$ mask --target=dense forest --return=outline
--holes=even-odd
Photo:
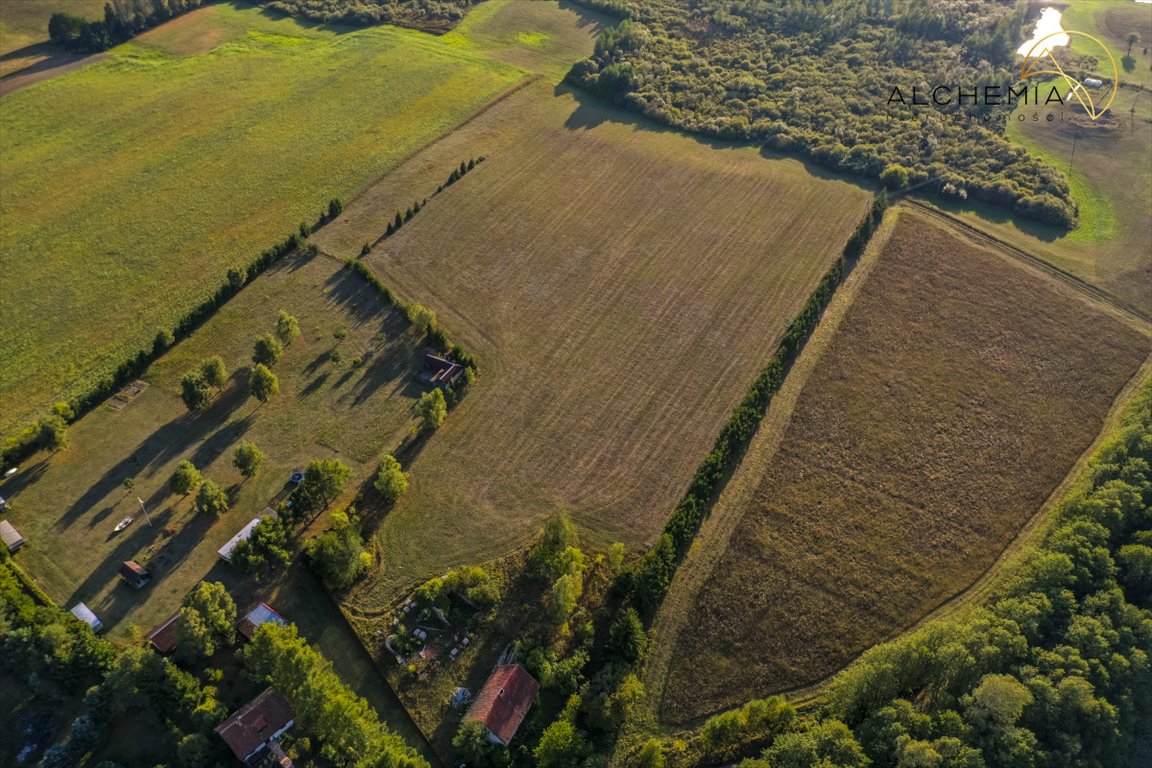
[[[934,0],[796,0],[773,3],[736,0],[576,0],[594,9],[617,10],[628,19],[600,34],[593,56],[575,65],[568,80],[671,126],[724,139],[761,142],[769,149],[798,153],[830,169],[881,180],[892,189],[927,181],[942,193],[973,198],[1016,210],[1021,215],[1065,228],[1075,225],[1076,210],[1064,175],[1011,144],[1003,134],[1011,106],[960,103],[955,91],[1016,84],[1019,72],[1018,47],[1025,17],[1023,4],[985,0],[957,3]],[[953,94],[950,105],[912,106],[911,89],[917,86],[923,94],[941,84]],[[888,103],[894,87],[900,87],[906,103]]]
[[[1147,386],[1117,434],[1100,450],[1085,473],[1084,485],[1061,504],[1047,539],[990,604],[959,619],[935,622],[906,638],[871,649],[834,684],[827,718],[776,738],[762,757],[740,763],[740,768],[819,765],[892,767],[921,766],[1062,768],[1124,765],[1137,736],[1146,734],[1152,710],[1152,390]]]

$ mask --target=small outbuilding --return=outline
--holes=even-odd
[[[430,352],[425,354],[424,366],[422,376],[423,380],[439,388],[447,388],[456,382],[463,373],[464,369],[462,365],[448,358]]]
[[[463,719],[480,721],[487,730],[489,740],[506,747],[512,740],[535,700],[540,684],[519,664],[497,666],[471,704]]]
[[[227,562],[230,562],[233,550],[240,542],[248,539],[251,535],[253,531],[263,518],[256,517],[234,536],[222,547],[218,551],[218,556]]]
[[[9,523],[6,519],[0,522],[0,539],[7,548],[10,553],[19,549],[25,544],[25,540],[16,528]]]
[[[181,613],[177,611],[161,624],[149,632],[146,636],[151,645],[160,653],[166,656],[172,654],[176,649],[176,630]]]
[[[277,740],[294,725],[294,717],[291,707],[284,697],[269,688],[241,708],[216,729],[216,733],[226,742],[238,759],[249,766],[260,766],[271,757],[272,761],[286,768],[291,768],[292,762],[284,753]]]
[[[74,616],[90,626],[94,632],[100,633],[103,629],[103,624],[89,607],[84,603],[80,603],[75,606],[70,611]]]
[[[287,626],[288,622],[266,603],[261,602],[237,622],[237,632],[250,641],[260,626],[268,623],[272,623],[282,626]]]
[[[138,589],[143,587],[150,581],[151,577],[150,571],[133,560],[129,560],[122,563],[119,570],[119,574],[122,580],[131,587]]]

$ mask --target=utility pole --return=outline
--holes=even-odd
[[[151,521],[143,500],[138,497],[138,501],[148,523],[151,528],[152,525]]]
[[[1074,124],[1073,129],[1073,143],[1070,158],[1068,169],[1068,174],[1071,175],[1073,164],[1075,152],[1076,145],[1078,138],[1078,130]]]

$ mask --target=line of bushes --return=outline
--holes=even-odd
[[[887,206],[887,198],[882,190],[847,242],[842,253],[821,280],[802,309],[789,325],[775,353],[723,427],[711,451],[697,469],[685,495],[672,514],[658,542],[646,555],[639,575],[637,599],[642,609],[650,618],[665,595],[680,560],[686,553],[720,489],[725,474],[735,466],[762,419],[772,398],[782,384],[788,368],[804,345],[850,266],[861,254],[881,221]]]
[[[416,201],[404,212],[397,211],[392,221],[388,224],[385,232],[372,244],[364,243],[360,253],[361,258],[369,254],[373,247],[399,231],[402,226],[409,221],[427,205],[429,199],[425,198],[421,201]],[[461,162],[458,168],[454,168],[444,183],[438,186],[433,194],[433,198],[461,179],[486,159],[484,155]]]
[[[295,232],[282,241],[264,251],[246,267],[229,269],[224,282],[209,296],[178,320],[172,330],[159,330],[150,347],[139,351],[136,355],[122,362],[116,371],[87,392],[56,408],[54,414],[48,420],[62,419],[68,422],[74,422],[143,373],[146,368],[177,342],[186,337],[207,320],[216,310],[269,267],[291,252],[306,247],[308,253],[315,254],[315,246],[306,243],[307,226],[302,224],[299,233]],[[45,446],[42,442],[42,435],[46,433],[38,423],[23,428],[15,435],[6,439],[0,452],[0,467],[14,466]]]
[[[476,359],[462,347],[451,342],[445,330],[437,321],[434,312],[418,303],[409,303],[402,300],[371,271],[364,262],[357,259],[347,259],[344,264],[359,275],[381,294],[385,300],[404,312],[409,321],[424,333],[430,345],[440,353],[449,355],[466,369],[464,381],[472,380],[477,371]]]

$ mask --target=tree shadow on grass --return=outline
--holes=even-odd
[[[57,530],[69,527],[122,484],[125,478],[138,476],[151,467],[153,472],[192,447],[200,444],[222,424],[226,424],[229,416],[247,400],[247,388],[236,380],[242,378],[241,372],[235,372],[228,388],[201,411],[187,413],[163,425],[146,438],[133,450],[111,468],[75,501],[68,508],[55,524]],[[209,456],[213,449],[209,449],[201,458]],[[246,424],[250,421],[246,419],[240,423]]]
[[[18,496],[22,491],[38,482],[48,468],[48,455],[42,454],[41,458],[34,464],[0,484],[0,495],[12,499]]]

